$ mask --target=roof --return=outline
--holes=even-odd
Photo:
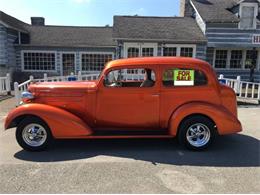
[[[35,26],[29,25],[25,28],[30,32],[30,45],[35,46],[51,46],[74,47],[114,47],[115,45],[112,39],[112,27],[87,27],[65,26],[47,26],[49,25],[41,26]]]
[[[107,69],[110,68],[114,67],[131,66],[133,67],[146,64],[151,65],[157,65],[172,64],[176,64],[183,65],[183,64],[200,66],[203,67],[207,68],[211,67],[208,63],[202,60],[194,58],[186,57],[139,57],[137,58],[130,58],[114,60],[108,63],[105,68]]]
[[[9,27],[13,28],[17,30],[24,31],[22,32],[27,32],[27,30],[25,28],[26,24],[27,26],[28,24],[21,21],[1,11],[0,12],[0,23],[4,23],[3,24],[8,26]]]
[[[239,18],[233,13],[228,9],[230,9],[238,4],[240,0],[191,0],[193,4],[197,10],[204,21],[209,22],[239,22]]]
[[[9,28],[12,28],[18,31],[25,32],[29,34],[30,38],[30,44],[25,44],[22,46],[39,46],[60,47],[113,47],[116,45],[112,38],[112,27],[91,27],[69,26],[55,26],[45,25],[41,26],[31,25],[21,21],[1,11],[0,12],[0,23],[2,23]]]
[[[205,37],[194,19],[190,17],[154,17],[132,16],[114,16],[113,38],[117,39],[128,40],[159,40],[167,42],[171,41],[177,43],[183,43],[206,42],[206,37]]]

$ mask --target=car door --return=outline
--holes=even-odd
[[[97,97],[97,126],[100,128],[115,128],[113,127],[122,128],[144,128],[155,129],[159,127],[159,86],[156,80],[153,87],[144,87],[136,86],[126,87],[122,86],[118,87],[108,87],[102,83],[98,90]],[[131,82],[129,82],[132,86]]]

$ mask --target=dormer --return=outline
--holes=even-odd
[[[238,2],[239,8],[239,16],[240,20],[239,25],[239,29],[247,30],[252,29],[256,29],[257,23],[258,10],[259,6],[259,1],[257,0],[243,0]]]

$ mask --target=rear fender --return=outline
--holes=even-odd
[[[21,118],[22,116],[29,115],[33,115],[38,117],[45,121],[50,128],[53,136],[55,138],[70,138],[84,136],[93,134],[91,129],[85,122],[75,115],[63,109],[47,105],[34,103],[30,103],[32,104],[26,104],[18,107],[11,111],[8,115],[5,121],[5,129],[7,129],[16,126],[17,124],[14,125],[14,121],[19,117]]]
[[[179,126],[184,118],[195,114],[202,115],[204,115],[208,117],[215,123],[217,128],[218,134],[222,135],[227,134],[235,133],[243,130],[241,124],[235,115],[231,113],[231,112],[221,105],[216,105],[208,103],[200,102],[191,102],[193,103],[188,103],[181,106],[176,110],[173,113],[170,119],[169,124],[169,131],[170,135],[176,136]]]

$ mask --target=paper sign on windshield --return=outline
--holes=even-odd
[[[194,70],[174,70],[174,85],[177,86],[193,86],[194,84]]]

